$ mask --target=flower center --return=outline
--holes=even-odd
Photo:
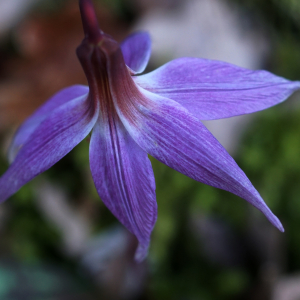
[[[88,99],[93,107],[96,108],[99,102],[101,115],[105,118],[109,115],[115,115],[116,113],[110,88],[108,70],[108,63],[106,55],[100,47],[100,46],[91,44],[85,39],[77,49],[77,55],[80,61],[85,73],[89,86],[89,94]]]
[[[109,36],[101,31],[98,27],[97,19],[95,13],[91,0],[80,0],[80,7],[85,36],[81,44],[77,49],[77,54],[87,78],[90,90],[88,100],[94,109],[100,104],[100,116],[105,119],[118,118],[117,110],[121,112],[131,124],[137,124],[135,111],[140,104],[145,104],[145,100],[132,79],[129,68],[125,64],[122,52],[118,43]]]

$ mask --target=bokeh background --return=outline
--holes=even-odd
[[[149,256],[145,262],[137,264],[133,261],[136,239],[123,228],[102,203],[97,194],[89,171],[88,154],[89,143],[86,139],[52,168],[25,186],[0,207],[0,300],[92,300],[97,299],[144,300],[213,300],[217,299],[266,300],[300,300],[300,95],[296,93],[288,101],[269,110],[246,116],[204,123],[235,158],[273,211],[281,220],[286,230],[284,235],[271,226],[262,214],[238,197],[191,180],[151,158],[157,184],[158,220],[153,233]],[[153,43],[153,53],[147,72],[177,57],[186,56],[202,57],[227,61],[251,69],[265,69],[289,79],[300,80],[300,0],[95,0],[100,27],[119,41],[135,30],[149,30]],[[83,37],[77,0],[0,0],[0,174],[4,173],[8,166],[6,155],[8,145],[19,124],[49,97],[60,89],[75,83],[87,83],[75,54],[75,49]]]

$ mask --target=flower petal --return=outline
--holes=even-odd
[[[278,219],[270,210],[244,173],[232,158],[201,122],[175,101],[157,95],[144,90],[140,90],[140,97],[144,97],[143,101],[135,98],[135,102],[140,104],[130,108],[135,117],[128,120],[119,108],[117,108],[123,123],[130,134],[137,144],[148,153],[160,161],[174,169],[196,180],[215,187],[226,190],[243,198],[264,213],[271,223],[283,232],[283,227]],[[135,119],[135,124],[130,120]],[[136,92],[135,97],[139,97]]]
[[[86,96],[82,96],[59,107],[55,110],[39,125],[19,152],[14,161],[6,172],[0,179],[0,202],[5,200],[18,190],[25,184],[36,176],[49,168],[69,152],[81,141],[86,137],[93,127],[98,116],[99,108],[92,110]]]
[[[30,136],[40,124],[44,120],[53,112],[53,110],[71,100],[87,94],[89,90],[88,87],[81,85],[75,85],[64,89],[60,91],[52,97],[46,102],[29,117],[19,128],[15,135],[8,151],[8,156],[10,163],[12,163],[21,147],[24,145]]]
[[[210,120],[230,117],[262,110],[277,104],[285,100],[296,90],[300,88],[300,82],[293,82],[274,75],[266,71],[255,71],[242,68],[224,62],[195,58],[181,58],[172,61],[152,72],[145,75],[134,77],[135,82],[143,88],[147,90],[178,102],[198,118],[202,120]]]
[[[150,240],[150,236],[156,220],[157,214],[157,206],[155,196],[155,184],[154,177],[150,161],[147,155],[133,140],[118,119],[111,119],[110,122],[97,122],[92,134],[90,145],[90,166],[95,185],[99,195],[105,204],[127,229],[136,235],[139,242],[139,246],[135,256],[136,260],[140,261],[146,257]]]
[[[126,65],[136,74],[138,73],[142,73],[145,69],[148,63],[151,53],[151,40],[149,34],[146,32],[136,32],[125,39],[120,46],[123,54]]]

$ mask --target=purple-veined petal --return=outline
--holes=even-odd
[[[0,179],[0,202],[5,200],[21,188],[25,184],[39,174],[48,169],[68,153],[81,141],[87,136],[93,127],[98,116],[99,107],[95,109],[91,108],[90,103],[85,95],[58,107],[37,127],[28,140],[20,150],[14,161],[9,168]]]
[[[135,92],[132,96],[132,100],[139,105],[131,105],[131,112],[135,117],[128,118],[118,106],[117,109],[119,115],[123,123],[130,134],[137,144],[148,153],[160,161],[172,168],[196,180],[217,188],[223,189],[237,195],[246,200],[265,214],[269,221],[280,230],[283,231],[283,227],[278,219],[270,210],[244,173],[239,167],[234,160],[206,128],[202,123],[177,102],[140,89],[139,93]]]
[[[89,90],[87,86],[79,85],[75,85],[70,87],[69,87],[62,90],[57,93],[47,101],[39,108],[28,118],[24,122],[17,131],[15,135],[8,151],[8,158],[11,164],[12,163],[21,147],[24,145],[30,136],[40,124],[44,120],[58,107],[64,104],[69,101],[84,95],[88,93]]]
[[[149,34],[146,32],[137,32],[132,34],[125,39],[120,46],[123,54],[125,63],[135,74],[142,73],[145,69],[148,63],[151,53],[151,40]]]
[[[107,122],[97,122],[93,130],[90,145],[90,166],[95,185],[99,195],[104,203],[128,230],[135,234],[139,242],[139,246],[136,252],[135,258],[139,261],[143,260],[147,254],[151,233],[155,223],[157,215],[157,206],[155,196],[155,184],[154,177],[150,161],[147,155],[133,140],[117,117]]]
[[[143,88],[152,92],[176,101],[187,109],[198,118],[202,120],[210,120],[230,117],[254,112],[262,110],[277,104],[285,100],[296,90],[300,88],[300,82],[292,82],[263,70],[255,71],[246,69],[227,63],[218,61],[195,58],[181,58],[172,61],[154,71],[144,75],[134,77],[135,82]]]

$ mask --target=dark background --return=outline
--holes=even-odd
[[[132,261],[136,245],[136,239],[126,231],[104,206],[96,193],[89,170],[88,155],[88,140],[84,141],[52,168],[25,186],[0,207],[0,300],[134,299],[195,300],[233,299],[250,300],[300,300],[300,116],[299,95],[295,94],[286,103],[248,117],[207,124],[237,161],[272,210],[281,219],[286,231],[284,235],[271,226],[262,214],[238,197],[194,181],[172,170],[151,158],[157,184],[158,220],[153,233],[149,256],[141,265]],[[195,56],[224,60],[253,69],[262,68],[292,80],[300,80],[300,2],[296,0],[159,0],[100,0],[95,2],[101,28],[119,41],[136,29],[149,30],[153,41],[153,54],[147,72],[178,56]],[[77,0],[51,0],[13,1],[1,0],[0,5],[0,140],[1,144],[0,175],[7,169],[6,150],[18,125],[36,108],[59,89],[75,83],[87,83],[75,54],[75,49],[83,37]]]

